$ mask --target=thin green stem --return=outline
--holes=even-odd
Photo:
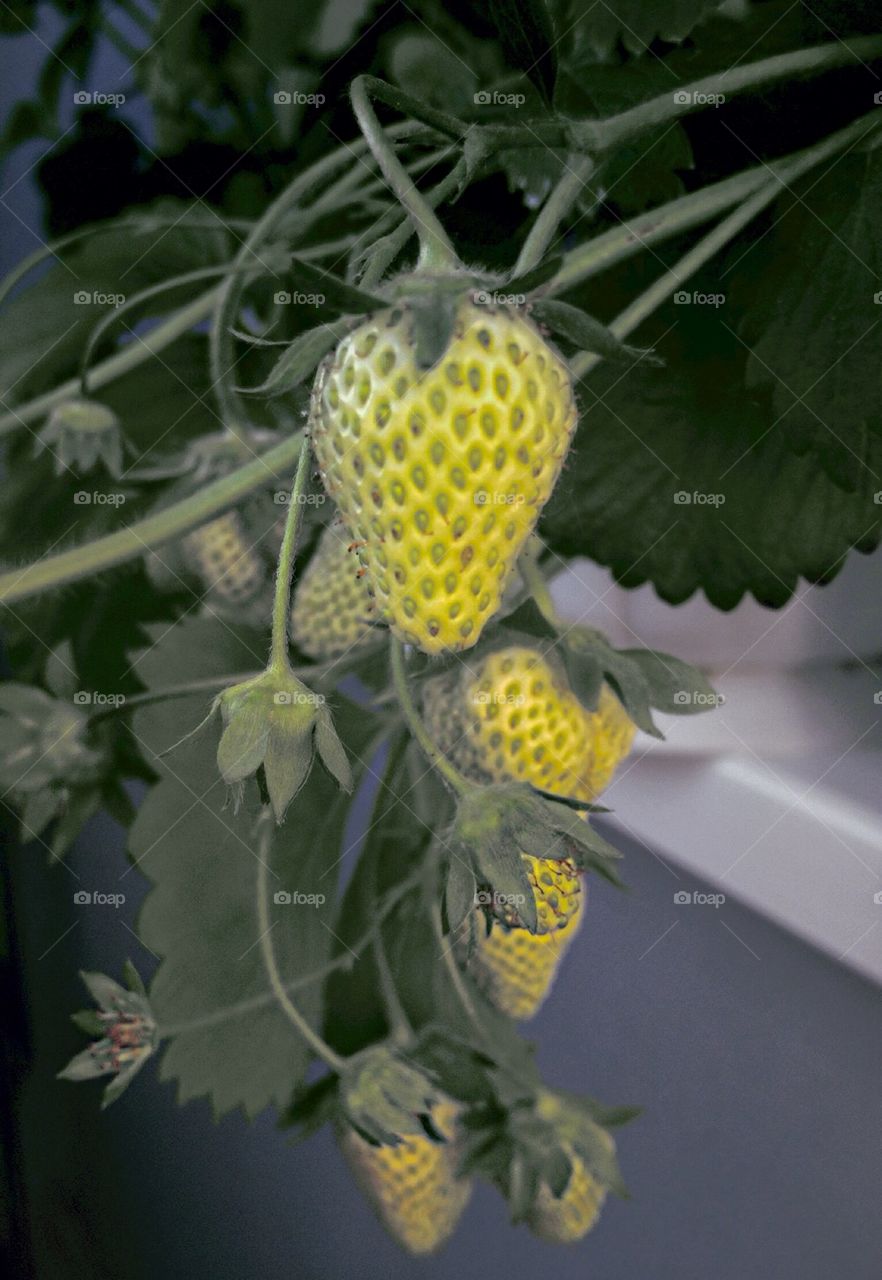
[[[95,366],[90,375],[90,388],[92,392],[131,371],[175,341],[210,314],[220,291],[220,285],[189,303],[144,336]],[[80,394],[80,380],[78,376],[68,380],[57,387],[0,416],[0,435],[41,418],[57,405]]]
[[[413,1030],[398,993],[382,934],[382,929],[378,927],[374,932],[372,942],[382,996],[393,1041],[403,1045],[412,1040]],[[376,796],[368,829],[374,830],[379,819],[379,811],[386,792],[392,792],[391,782],[406,750],[408,739],[406,732],[397,732],[389,743],[387,760]],[[379,900],[379,858],[373,853],[373,892],[375,900]]]
[[[465,778],[446,757],[434,741],[425,726],[413,701],[405,670],[403,646],[400,640],[393,635],[390,639],[390,658],[393,687],[403,716],[410,732],[430,762],[458,794],[463,795],[473,790],[475,786]]]
[[[277,1002],[288,1019],[317,1056],[335,1073],[340,1074],[345,1068],[345,1061],[312,1028],[291,999],[279,971],[272,940],[274,922],[270,922],[268,891],[269,860],[271,856],[273,825],[264,815],[257,873],[257,914],[260,948],[270,986]]]
[[[565,255],[564,265],[543,289],[543,295],[555,296],[646,248],[707,221],[746,198],[773,179],[783,186],[791,182],[816,165],[873,132],[882,125],[882,112],[874,111],[829,136],[813,146],[774,161],[750,169],[641,215],[587,242]]]
[[[370,103],[369,92],[377,83],[370,77],[360,76],[352,83],[351,96],[354,113],[374,157],[391,189],[411,216],[421,244],[419,264],[422,268],[442,271],[456,269],[460,264],[451,242],[429,203],[418,189],[410,175],[398,159]]]
[[[566,217],[581,194],[595,167],[593,158],[589,155],[569,157],[566,171],[552,191],[536,219],[524,243],[512,274],[517,277],[525,274],[539,264],[554,239],[562,220]]]
[[[458,999],[467,1017],[484,1043],[487,1043],[487,1033],[466,987],[462,972],[453,950],[453,943],[444,935],[441,909],[436,897],[429,902],[429,909],[433,931],[441,951],[441,958],[445,966]]]
[[[719,99],[735,96],[776,82],[819,73],[857,61],[868,62],[882,57],[882,36],[872,35],[827,43],[823,45],[782,54],[725,70],[658,96],[602,122],[601,137],[603,149],[617,147],[640,134],[695,111],[717,103]]]
[[[360,281],[362,287],[369,288],[378,284],[388,268],[407,243],[413,232],[413,226],[409,217],[405,217],[400,222],[397,228],[381,239],[376,241]],[[425,199],[432,208],[436,208],[458,189],[465,176],[467,169],[465,159],[460,159],[445,178],[426,194]]]
[[[300,451],[302,433],[296,433],[262,455],[179,502],[136,522],[117,532],[52,556],[47,556],[22,570],[14,569],[0,575],[0,603],[9,605],[42,591],[89,576],[120,563],[139,557],[147,551],[183,534],[237,502],[293,464]]]
[[[280,674],[291,672],[291,666],[288,654],[288,634],[290,607],[291,583],[295,553],[305,508],[304,497],[310,453],[309,441],[304,433],[297,467],[290,495],[285,527],[277,566],[272,621],[272,636],[269,669]]]
[[[539,566],[539,556],[541,552],[541,544],[537,536],[533,535],[521,556],[518,566],[523,582],[529,591],[542,615],[551,627],[558,628],[559,618],[544,575]]]

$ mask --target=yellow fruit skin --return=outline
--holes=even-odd
[[[434,1127],[448,1139],[443,1143],[415,1135],[405,1135],[398,1146],[372,1146],[351,1128],[345,1129],[339,1139],[342,1151],[360,1187],[371,1203],[384,1227],[405,1249],[414,1254],[428,1254],[440,1248],[452,1234],[471,1194],[471,1181],[455,1177],[459,1153],[456,1135],[458,1109],[453,1103],[441,1103],[432,1115]]]
[[[327,491],[335,498],[367,572],[378,613],[401,639],[431,654],[471,648],[498,607],[519,554],[553,488],[576,425],[577,413],[568,370],[528,318],[515,310],[460,303],[450,345],[438,363],[427,372],[416,369],[412,315],[405,303],[377,314],[344,339],[316,377],[311,418],[312,439]]]
[[[344,528],[330,525],[323,531],[317,547],[296,587],[290,620],[292,638],[302,651],[318,661],[339,657],[371,638],[374,633],[370,625],[373,604],[364,579],[359,577],[359,562],[355,553],[349,551],[350,541]]]
[[[607,684],[603,686],[596,711],[586,712],[562,677],[542,655],[526,647],[513,646],[491,653],[472,674],[466,669],[460,677],[462,730],[448,748],[452,759],[464,772],[488,782],[522,781],[553,794],[586,801],[594,800],[608,783],[617,765],[630,751],[636,728]]]
[[[529,1227],[537,1236],[551,1243],[569,1243],[582,1239],[596,1223],[606,1196],[606,1189],[590,1174],[581,1158],[570,1149],[571,1175],[566,1189],[560,1198],[555,1198],[546,1185],[541,1183],[528,1218]]]
[[[565,952],[578,932],[583,916],[584,890],[571,917],[555,931],[533,934],[523,927],[508,928],[500,922],[493,920],[489,934],[482,914],[478,913],[475,922],[476,935],[469,962],[470,971],[478,986],[496,1007],[515,1020],[527,1020],[535,1015],[548,995]]]
[[[227,605],[238,605],[250,602],[263,591],[267,581],[264,565],[256,547],[250,546],[237,513],[230,511],[195,529],[182,540],[182,548],[187,564],[203,585],[209,599]]]

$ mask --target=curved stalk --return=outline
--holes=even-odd
[[[303,434],[298,463],[289,499],[289,505],[277,567],[272,620],[272,634],[269,670],[285,674],[292,670],[288,652],[288,631],[290,608],[291,582],[294,558],[305,505],[302,499],[305,487],[310,450],[308,438]]]
[[[272,941],[272,924],[269,917],[268,888],[269,859],[272,847],[272,826],[264,817],[257,873],[257,914],[260,948],[270,986],[277,1002],[285,1015],[316,1055],[335,1073],[340,1074],[345,1067],[345,1061],[312,1028],[293,1002],[279,972]]]
[[[525,274],[539,264],[554,239],[561,221],[567,216],[594,170],[594,162],[591,156],[568,157],[568,168],[552,191],[538,215],[524,243],[512,273],[515,278]]]
[[[299,453],[303,433],[296,433],[257,458],[177,503],[138,521],[117,532],[40,560],[21,570],[12,570],[0,575],[0,604],[10,604],[35,594],[85,577],[142,555],[147,551],[183,534],[235,503],[293,464]]]
[[[426,729],[412,698],[404,666],[403,645],[397,637],[391,636],[390,656],[393,687],[408,729],[430,762],[458,794],[462,795],[473,789],[473,785],[459,772],[438,747]]]
[[[618,146],[642,133],[715,103],[716,96],[734,96],[784,80],[821,73],[856,61],[867,62],[882,57],[882,36],[873,35],[853,38],[847,42],[838,41],[774,56],[714,74],[657,97],[605,120],[601,126],[601,143],[604,149]]]
[[[412,218],[421,246],[419,266],[428,270],[452,270],[460,265],[452,245],[435,213],[395,154],[370,102],[369,94],[379,82],[365,76],[356,77],[351,88],[351,98],[354,112],[368,145],[388,184]]]
[[[373,245],[371,254],[360,281],[362,287],[369,288],[378,284],[386,271],[407,243],[413,232],[413,226],[409,217],[404,217],[396,228]],[[466,173],[467,167],[464,159],[460,158],[447,176],[430,191],[426,194],[425,199],[432,209],[436,208],[458,189]]]

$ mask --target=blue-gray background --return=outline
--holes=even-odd
[[[116,971],[127,953],[146,971],[151,963],[132,934],[138,902],[133,891],[122,909],[72,914],[72,880],[63,869],[48,870],[35,849],[10,852],[15,898],[14,929],[28,995],[10,1042],[18,1070],[15,1128],[20,1275],[45,1280],[179,1280],[276,1280],[499,1277],[518,1280],[551,1271],[564,1280],[875,1280],[882,1274],[880,1075],[882,1044],[879,991],[731,901],[723,907],[674,908],[674,891],[706,887],[681,877],[646,848],[625,846],[630,895],[596,889],[585,928],[567,959],[567,977],[530,1028],[547,1079],[560,1087],[589,1091],[609,1103],[641,1103],[646,1112],[620,1136],[621,1158],[632,1199],[610,1202],[595,1233],[579,1247],[556,1250],[507,1225],[503,1203],[480,1188],[451,1246],[439,1258],[415,1263],[403,1256],[379,1231],[326,1134],[292,1150],[268,1114],[250,1127],[236,1114],[215,1125],[205,1104],[176,1108],[172,1088],[158,1085],[150,1066],[122,1102],[99,1117],[93,1090],[54,1082],[54,1073],[79,1043],[63,1015],[84,1003],[74,972],[82,967]],[[4,269],[35,247],[40,205],[29,169],[40,148],[25,148],[2,176],[0,251]],[[110,822],[97,821],[72,857],[90,883],[114,885],[125,864],[120,833]],[[0,42],[0,107],[4,112],[43,55],[37,40]]]

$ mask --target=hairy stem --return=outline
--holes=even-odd
[[[370,288],[378,284],[386,271],[407,243],[413,232],[413,226],[409,217],[405,217],[394,230],[375,243],[369,260],[360,281],[361,287]],[[432,209],[436,208],[456,192],[465,175],[467,166],[464,160],[460,159],[445,178],[426,194],[425,199]]]
[[[273,925],[269,915],[268,886],[269,863],[272,847],[272,825],[264,818],[257,873],[257,914],[260,948],[270,986],[277,1002],[288,1019],[317,1056],[333,1071],[340,1074],[345,1067],[345,1062],[312,1028],[293,1002],[279,972],[272,940]]]
[[[594,159],[590,156],[569,157],[566,171],[552,191],[536,219],[525,241],[513,271],[514,278],[523,275],[539,264],[552,242],[563,219],[567,216],[594,170]]]
[[[305,505],[303,500],[310,454],[309,440],[303,434],[297,468],[289,498],[289,504],[277,568],[273,608],[270,670],[282,673],[291,672],[291,666],[288,654],[288,630],[290,607],[291,583],[294,558]]]
[[[430,762],[458,794],[463,795],[472,790],[473,786],[452,764],[438,747],[427,730],[414,703],[405,671],[403,645],[397,637],[391,636],[390,656],[393,687],[403,716],[410,732]]]
[[[418,189],[410,175],[398,159],[370,103],[369,92],[377,83],[371,77],[360,76],[352,83],[351,96],[353,108],[360,127],[375,159],[388,184],[412,218],[421,246],[419,265],[424,268],[440,270],[456,268],[459,264],[457,256],[447,235],[429,203]]]

